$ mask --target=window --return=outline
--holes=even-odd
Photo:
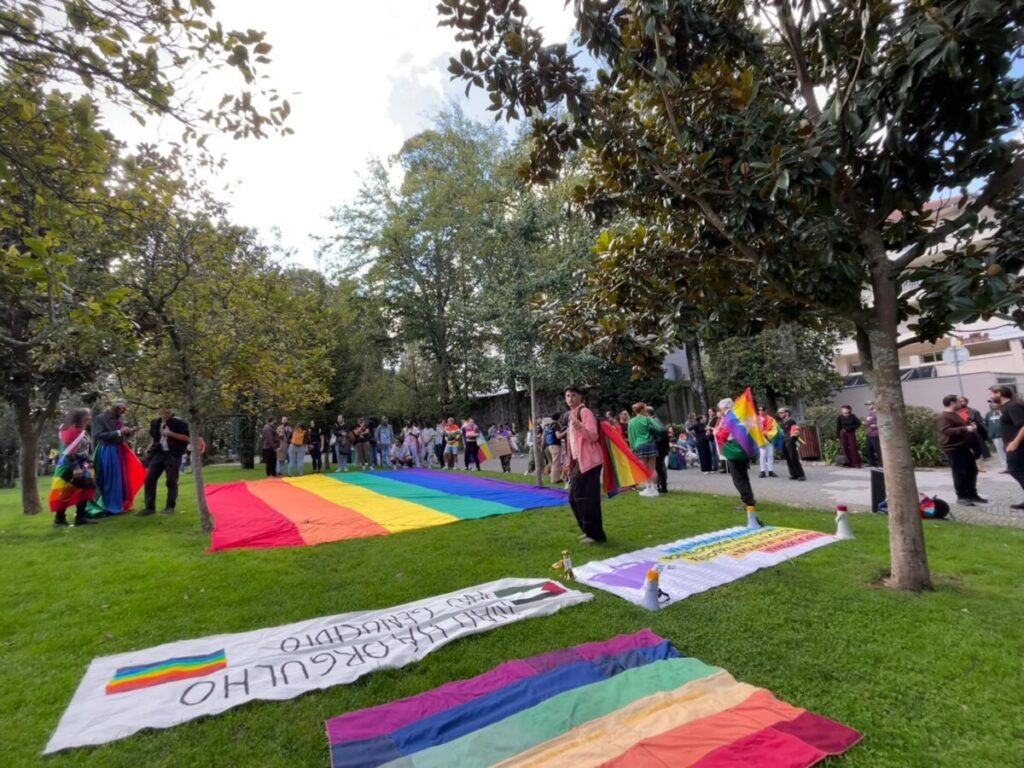
[[[942,362],[942,352],[932,352],[921,355],[921,362],[925,364]]]
[[[1011,350],[1011,345],[1009,340],[1001,340],[997,341],[990,341],[974,344],[965,345],[972,356],[979,356],[1009,353]]]
[[[1009,386],[1013,391],[1015,395],[1019,395],[1019,391],[1017,379],[1016,377],[1009,377],[1003,376],[996,379],[997,384]]]
[[[856,363],[849,366],[851,374],[858,373],[862,372],[863,368],[862,363]]]

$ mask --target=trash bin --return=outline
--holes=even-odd
[[[809,425],[801,428],[802,445],[800,446],[799,453],[801,459],[808,460],[815,460],[820,459],[822,455],[819,431],[815,425]]]
[[[884,475],[884,470],[880,468],[870,468],[871,490],[871,511],[875,513],[879,513],[879,507],[886,498],[886,491]]]

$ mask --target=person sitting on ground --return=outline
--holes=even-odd
[[[408,446],[404,443],[395,443],[392,447],[390,459],[392,465],[397,468],[411,468],[415,466],[415,460]]]

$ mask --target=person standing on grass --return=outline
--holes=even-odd
[[[866,432],[867,442],[866,450],[869,466],[874,467],[882,467],[877,411],[874,401],[866,403],[868,411],[864,424]]]
[[[420,465],[425,468],[429,468],[431,464],[431,456],[434,452],[436,430],[430,425],[428,420],[420,433]]]
[[[304,424],[300,423],[295,428],[292,433],[291,439],[288,448],[288,472],[289,476],[302,476],[304,473],[304,468],[306,453],[308,442],[308,432]]]
[[[394,430],[386,416],[383,416],[380,423],[375,430],[375,437],[380,459],[380,463],[381,467],[393,468],[391,457],[392,452],[391,448],[395,440]]]
[[[987,503],[986,499],[979,497],[976,486],[978,471],[975,459],[974,448],[977,426],[973,423],[965,422],[959,411],[960,405],[958,395],[946,395],[942,401],[944,410],[936,417],[936,422],[940,447],[947,456],[951,470],[958,503],[964,506],[974,506],[978,503]]]
[[[624,409],[619,412],[618,419],[618,426],[623,438],[628,442],[629,437],[628,432],[628,427],[631,417],[629,411]]]
[[[276,475],[280,477],[284,476],[286,471],[288,459],[288,450],[291,433],[286,423],[286,417],[282,417],[282,422],[277,428],[277,446],[275,450],[277,464],[276,471]]]
[[[87,407],[71,412],[67,425],[63,425],[58,433],[63,449],[57,454],[49,501],[50,510],[55,513],[53,525],[57,527],[68,527],[66,511],[73,506],[76,510],[74,526],[97,524],[86,514],[87,503],[96,496],[96,487],[92,457],[92,443],[88,430],[92,421],[91,412]]]
[[[860,468],[862,464],[857,443],[856,434],[861,425],[859,418],[853,414],[851,406],[843,404],[840,414],[837,418],[837,434],[842,452],[851,468]]]
[[[443,469],[446,467],[445,460],[446,442],[445,437],[446,421],[442,419],[435,427],[435,437],[434,450],[439,468]]]
[[[647,414],[655,428],[655,442],[658,451],[656,461],[656,487],[659,493],[667,493],[667,468],[666,464],[670,448],[670,444],[667,430],[656,416],[653,407],[647,406]]]
[[[318,472],[324,470],[324,464],[320,457],[324,454],[324,430],[319,427],[314,420],[309,419],[309,458],[312,462],[313,468],[313,472]]]
[[[778,412],[780,428],[783,436],[783,451],[786,459],[790,480],[807,481],[800,457],[800,428],[798,423],[793,417],[790,409],[783,407]]]
[[[278,436],[276,426],[276,419],[271,415],[267,420],[262,430],[261,437],[261,445],[263,462],[265,466],[265,473],[267,477],[273,477],[277,475],[277,456]]]
[[[601,508],[601,474],[603,463],[603,453],[600,442],[600,429],[596,418],[591,410],[582,404],[582,393],[576,386],[567,386],[564,392],[566,404],[569,410],[568,429],[565,449],[569,456],[569,503],[581,532],[578,538],[579,543],[587,545],[606,541]]]
[[[353,442],[356,452],[357,460],[363,470],[372,470],[372,455],[370,442],[371,436],[371,431],[368,419],[362,418],[353,432]]]
[[[123,418],[128,409],[126,400],[118,400],[106,411],[95,417],[92,424],[92,438],[97,444],[94,460],[97,490],[102,510],[100,516],[116,515],[131,509],[138,486],[132,489],[125,460],[130,459],[138,463],[137,458],[128,451],[122,451],[126,439],[134,435],[139,428],[125,425]]]
[[[1007,459],[1004,442],[1002,436],[1002,413],[991,397],[987,400],[989,409],[984,418],[987,433],[995,449],[1000,462],[1003,468],[1000,472],[1006,474]]]
[[[469,470],[471,463],[475,464],[477,471],[481,470],[479,455],[479,448],[480,428],[475,424],[474,420],[470,416],[461,430],[465,448],[464,459],[466,471]]]
[[[351,457],[352,447],[352,431],[346,423],[343,415],[339,414],[336,419],[335,423],[332,427],[332,434],[334,441],[334,447],[336,463],[339,471],[347,472]]]
[[[421,447],[420,443],[421,437],[421,431],[416,421],[409,421],[403,433],[403,444],[406,449],[413,460],[413,465],[418,468],[420,465],[420,457]]]
[[[634,416],[628,423],[628,437],[630,446],[635,456],[643,462],[654,478],[656,474],[656,467],[658,452],[656,443],[657,431],[654,423],[647,413],[647,405],[641,401],[632,405]],[[640,497],[659,497],[655,479],[650,479],[639,493]]]
[[[750,462],[755,456],[748,455],[742,445],[738,444],[725,424],[728,412],[736,405],[732,399],[727,398],[720,401],[718,406],[721,417],[716,432],[716,439],[722,456],[727,463],[734,485],[749,513],[754,511],[756,503],[749,477],[749,468]]]
[[[454,417],[449,417],[442,431],[443,437],[445,468],[450,471],[456,470],[457,465],[457,460],[460,447],[462,443],[462,431],[455,421]]]
[[[175,416],[173,409],[166,407],[161,410],[160,417],[151,421],[149,433],[153,443],[149,450],[149,460],[145,483],[144,508],[138,515],[145,516],[155,514],[157,485],[161,474],[166,473],[166,485],[167,493],[166,504],[163,514],[171,514],[175,512],[178,489],[179,470],[181,458],[186,452],[189,441],[189,425],[183,420]]]
[[[988,388],[993,402],[1001,411],[1001,434],[1006,454],[1006,471],[1024,488],[1024,405],[1015,397],[1012,389],[1005,385],[996,385]],[[1011,509],[1024,510],[1024,503],[1012,504]]]

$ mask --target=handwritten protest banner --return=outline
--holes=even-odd
[[[599,561],[592,561],[574,569],[578,581],[613,593],[638,605],[643,605],[643,589],[648,572],[654,568],[660,571],[659,586],[663,593],[659,605],[664,606],[746,576],[760,569],[773,566],[835,541],[835,537],[821,532],[769,526],[759,528],[737,527],[709,533],[654,547],[647,548]]]
[[[273,628],[181,641],[93,660],[44,753],[80,746],[100,744],[123,738],[145,728],[167,728],[202,716],[216,714],[253,700],[287,700],[305,692],[351,682],[378,669],[404,667],[455,639],[535,616],[545,616],[593,597],[546,580],[508,578],[388,609],[323,617]]]

